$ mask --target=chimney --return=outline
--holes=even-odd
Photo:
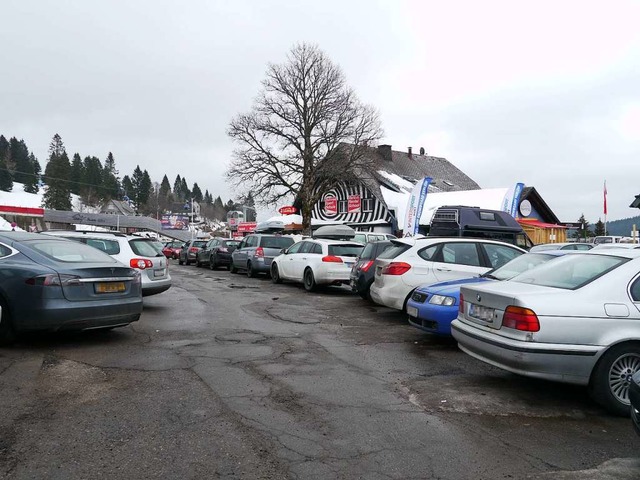
[[[391,145],[379,145],[378,147],[378,151],[385,161],[387,161],[391,162],[392,160],[392,154]]]
[[[411,160],[412,156],[412,147],[408,147],[408,156]]]
[[[421,147],[419,153],[420,151],[420,155],[425,155],[425,151],[424,147]]]

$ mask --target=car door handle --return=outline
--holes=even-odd
[[[436,270],[441,271],[447,272],[451,271],[451,269],[446,267],[440,267],[436,268]]]
[[[307,258],[306,257],[302,257],[302,260],[307,260]]]

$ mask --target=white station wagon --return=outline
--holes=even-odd
[[[285,280],[303,283],[306,291],[313,291],[318,285],[345,284],[349,283],[351,269],[363,248],[362,244],[350,241],[317,239],[307,239],[294,244],[274,259],[271,265],[271,278],[274,283],[280,283]]]

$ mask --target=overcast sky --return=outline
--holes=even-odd
[[[138,163],[158,183],[165,172],[172,184],[177,173],[226,200],[234,196],[223,175],[234,147],[225,131],[232,116],[248,110],[259,88],[268,62],[281,63],[294,42],[306,41],[318,44],[340,67],[362,100],[379,108],[387,143],[397,150],[425,148],[428,154],[446,157],[483,187],[507,187],[519,181],[536,188],[562,221],[575,221],[583,212],[591,223],[603,216],[603,181],[607,180],[609,220],[635,216],[639,211],[628,207],[640,189],[640,2],[634,1],[372,1],[267,1],[168,1],[4,0],[0,6],[0,133],[24,139],[45,167],[50,137],[59,132],[70,154],[95,155],[102,159],[112,150],[121,175],[130,174]]]

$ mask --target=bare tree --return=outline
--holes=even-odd
[[[274,205],[286,198],[295,198],[301,205],[304,232],[310,233],[311,212],[315,203],[321,199],[322,193],[341,181],[350,181],[368,173],[372,167],[370,157],[365,154],[367,146],[374,144],[382,135],[378,113],[373,107],[361,103],[346,82],[343,72],[316,46],[303,43],[292,48],[285,63],[269,65],[259,93],[250,112],[238,115],[230,123],[228,133],[238,145],[226,176],[235,184],[250,189],[255,199],[260,203]]]

